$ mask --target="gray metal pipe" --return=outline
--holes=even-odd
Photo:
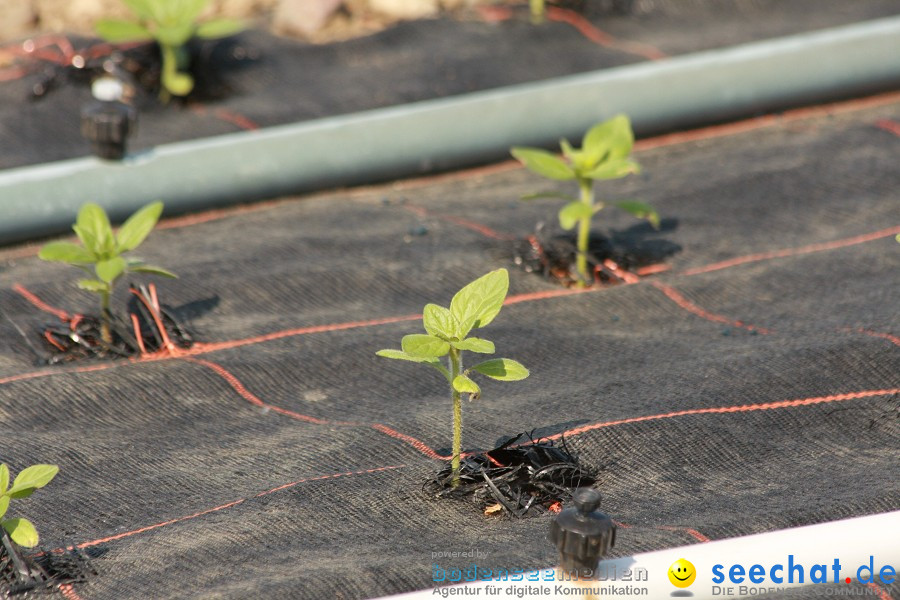
[[[629,114],[639,136],[741,117],[798,105],[900,88],[900,16],[832,29],[533,83],[283,126],[160,146],[115,164],[90,157],[0,171],[0,244],[67,231],[80,205],[91,200],[105,206],[114,219],[121,219],[149,201],[164,200],[167,215],[329,187],[366,183],[479,163],[508,156],[508,147],[518,144],[547,145],[564,136],[576,137],[590,125],[621,111]]]

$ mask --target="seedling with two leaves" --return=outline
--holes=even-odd
[[[219,19],[199,22],[198,19],[210,0],[121,0],[137,17],[137,21],[103,19],[95,25],[97,34],[111,42],[142,41],[155,40],[159,45],[162,61],[161,89],[160,96],[165,101],[171,96],[187,96],[194,87],[193,77],[184,72],[190,64],[186,45],[191,38],[214,39],[231,36],[245,28],[241,22],[230,19]]]
[[[377,351],[378,356],[426,364],[436,370],[448,381],[453,407],[453,441],[451,467],[452,486],[456,487],[459,482],[462,422],[461,403],[462,394],[469,394],[470,401],[480,397],[481,389],[471,376],[476,373],[501,381],[515,381],[525,379],[530,372],[517,361],[505,358],[488,359],[466,369],[463,365],[464,351],[492,355],[495,351],[494,343],[486,339],[468,336],[473,329],[484,327],[492,322],[501,309],[507,294],[509,282],[507,269],[497,269],[468,284],[455,294],[448,308],[434,304],[426,304],[423,313],[423,323],[426,334],[412,334],[404,336],[401,341],[401,350],[389,349]],[[440,360],[447,356],[447,367]]]
[[[153,229],[162,213],[163,206],[162,202],[154,202],[142,208],[128,218],[117,233],[113,232],[107,213],[98,204],[88,203],[81,207],[73,228],[82,245],[66,242],[50,242],[39,251],[39,259],[61,262],[77,267],[94,278],[78,280],[78,288],[99,294],[101,313],[101,338],[107,344],[112,344],[110,302],[114,285],[125,273],[145,273],[175,278],[174,274],[163,268],[146,264],[142,260],[131,257],[127,258],[122,255],[138,247]]]
[[[36,546],[39,541],[39,536],[35,527],[27,518],[5,518],[9,508],[11,500],[28,498],[36,489],[44,487],[55,477],[59,470],[57,465],[40,464],[31,466],[21,471],[10,486],[10,473],[7,464],[0,464],[0,525],[17,545],[28,548]]]
[[[562,229],[571,230],[577,226],[576,249],[576,265],[580,288],[592,280],[587,259],[591,220],[595,214],[604,208],[604,203],[594,200],[593,181],[617,179],[640,172],[640,167],[630,156],[635,141],[629,118],[623,114],[595,125],[584,135],[581,148],[576,149],[565,139],[560,141],[563,158],[540,148],[516,147],[511,148],[512,155],[531,171],[549,179],[559,181],[577,181],[580,194],[578,198],[555,192],[544,192],[527,195],[523,199],[546,197],[560,198],[568,201],[557,214]],[[650,205],[634,200],[613,203],[619,208],[637,217],[646,219],[655,228],[659,228],[659,215]]]

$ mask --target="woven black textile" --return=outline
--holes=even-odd
[[[432,552],[480,550],[484,568],[536,568],[555,562],[555,550],[546,540],[550,515],[518,520],[488,519],[464,502],[428,499],[421,484],[441,467],[450,443],[451,407],[439,376],[418,365],[376,358],[374,352],[421,328],[415,317],[426,302],[446,303],[459,287],[494,268],[510,266],[512,302],[484,332],[504,355],[529,366],[532,377],[517,383],[485,382],[482,399],[464,406],[464,448],[489,449],[503,436],[536,429],[536,435],[562,434],[584,462],[599,468],[603,508],[622,524],[614,551],[619,555],[900,509],[900,346],[900,243],[900,172],[898,166],[900,103],[828,116],[786,119],[750,132],[665,145],[636,152],[644,173],[602,186],[601,198],[639,198],[658,207],[665,225],[659,233],[610,207],[601,213],[594,230],[632,246],[678,248],[665,260],[670,270],[635,283],[573,293],[513,266],[511,236],[525,236],[542,220],[554,223],[555,201],[520,202],[519,195],[549,186],[515,167],[320,195],[207,215],[204,222],[165,224],[140,248],[143,258],[179,273],[179,280],[157,282],[160,293],[205,344],[188,356],[151,361],[89,362],[42,368],[18,329],[40,346],[39,327],[56,319],[24,298],[25,290],[58,310],[90,312],[93,299],[74,288],[75,269],[39,261],[27,246],[0,250],[0,459],[18,469],[36,462],[59,463],[61,472],[51,484],[14,508],[37,523],[44,546],[76,545],[103,551],[92,563],[100,575],[73,589],[82,598],[363,598],[429,587],[434,567],[466,566],[472,559],[432,559]],[[881,592],[900,597],[899,584]]]

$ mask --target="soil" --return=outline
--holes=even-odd
[[[176,310],[169,306],[158,302],[156,288],[153,284],[149,286],[130,286],[126,318],[113,314],[110,319],[111,343],[102,340],[102,320],[96,316],[76,314],[62,316],[59,324],[44,326],[40,335],[44,352],[26,337],[25,341],[37,356],[39,364],[56,364],[69,363],[92,359],[146,357],[164,353],[173,353],[190,348],[195,341],[186,327],[176,317]],[[28,336],[28,332],[19,332],[24,336]]]
[[[296,12],[286,0],[212,0],[200,19],[223,18],[239,18],[254,27],[319,43],[343,40],[374,33],[399,20],[399,15],[376,11],[368,0],[347,0],[316,29],[302,31],[290,26],[290,12],[283,17],[280,13],[280,4],[289,11]],[[92,35],[96,20],[103,18],[128,19],[134,16],[120,0],[0,0],[0,13],[6,16],[5,22],[0,25],[0,40],[8,40],[49,33],[68,33],[80,35]]]
[[[645,224],[637,224],[623,231],[613,232],[608,235],[595,234],[590,237],[587,256],[588,265],[593,277],[587,285],[613,285],[619,283],[634,283],[642,276],[661,272],[669,268],[664,261],[681,250],[679,245],[664,238],[659,237],[659,233],[674,230],[678,223],[673,219],[669,219],[656,230]],[[538,274],[567,288],[582,283],[576,269],[577,248],[574,235],[569,233],[550,235],[546,233],[543,221],[535,229],[535,233],[514,243],[513,262],[526,272]]]
[[[25,599],[38,595],[51,594],[59,592],[73,584],[85,583],[88,579],[98,574],[86,553],[77,548],[71,548],[55,550],[41,549],[37,551],[33,549],[25,550],[13,542],[5,531],[0,531],[0,597]]]
[[[576,455],[569,450],[564,438],[557,444],[549,440],[535,439],[533,433],[526,432],[511,437],[494,449],[479,453],[471,453],[461,459],[458,485],[453,486],[453,474],[450,464],[445,465],[432,480],[425,484],[426,491],[436,497],[470,501],[487,516],[502,515],[513,518],[531,517],[559,511],[563,502],[567,502],[578,488],[589,487],[598,481],[596,470],[582,464]]]

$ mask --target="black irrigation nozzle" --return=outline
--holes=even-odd
[[[109,160],[120,160],[125,156],[127,139],[137,127],[137,112],[135,108],[121,101],[123,87],[120,81],[110,77],[103,77],[94,82],[92,90],[95,99],[85,105],[81,113],[81,134],[91,142],[93,153],[101,158]]]
[[[601,494],[594,489],[587,488],[576,491],[573,497],[575,506],[563,510],[551,524],[549,538],[559,551],[561,569],[567,573],[577,572],[580,577],[594,578],[599,560],[611,549],[615,542],[616,526],[608,515],[597,511],[601,501]]]

